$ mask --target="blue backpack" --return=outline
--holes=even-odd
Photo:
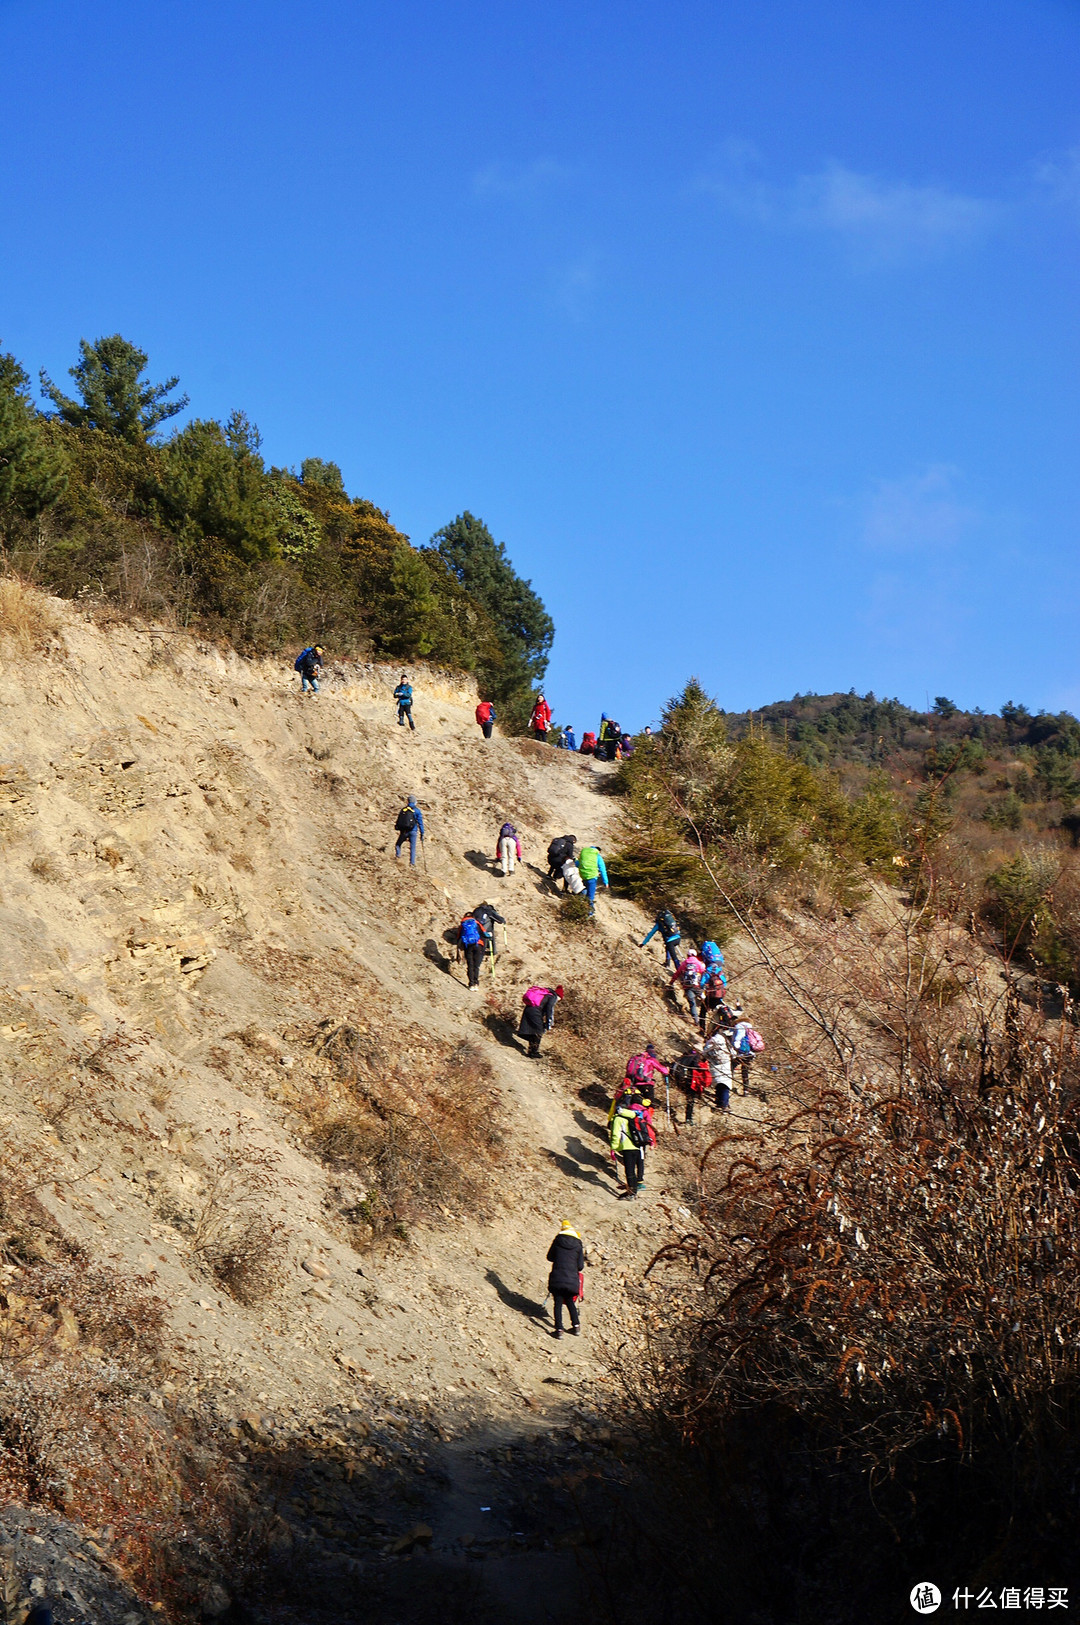
[[[471,916],[466,916],[461,922],[459,928],[459,941],[461,945],[466,947],[476,945],[483,941],[483,934],[479,923]]]
[[[703,943],[700,952],[700,957],[708,963],[716,963],[722,965],[724,961],[724,956],[715,942],[710,940]]]
[[[313,655],[313,647],[307,647],[298,656],[294,664],[294,670],[299,672],[304,670],[309,657]]]

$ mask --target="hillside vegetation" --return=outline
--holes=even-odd
[[[756,961],[732,981],[738,996],[775,994],[770,1054],[783,1073],[767,1132],[754,1122],[726,1127],[698,1160],[695,1223],[659,1246],[648,1273],[663,1285],[662,1306],[648,1311],[639,1358],[622,1369],[626,1395],[652,1420],[670,1490],[695,1535],[679,1544],[686,1585],[749,1617],[781,1621],[907,1618],[906,1586],[917,1571],[972,1585],[1031,1584],[1069,1573],[1080,1461],[1080,1068],[1069,989],[1025,975],[1025,966],[1077,981],[1075,939],[1067,936],[1077,871],[1069,833],[1054,819],[1037,844],[991,849],[970,840],[962,804],[964,735],[938,741],[912,785],[869,763],[860,775],[806,761],[774,729],[736,725],[692,682],[618,774],[624,795],[623,844],[612,865],[625,889],[649,902],[677,898],[699,934],[725,932],[740,963],[749,936]]]
[[[743,910],[771,912],[786,901],[824,913],[859,902],[874,879],[931,881],[940,906],[969,921],[1005,961],[1080,991],[1080,815],[1080,723],[1068,713],[1033,715],[1020,705],[1006,705],[1000,715],[963,714],[942,697],[927,716],[869,696],[804,697],[743,716],[725,714],[694,679],[664,711],[662,732],[644,740],[619,772],[627,807],[619,870],[624,888],[649,904],[676,897],[711,931],[725,933]]]
[[[223,422],[197,418],[163,439],[163,427],[187,407],[187,397],[172,398],[178,379],[155,385],[146,378],[147,356],[119,335],[81,344],[71,397],[43,376],[48,413],[34,407],[26,371],[12,355],[0,355],[0,541],[9,567],[53,592],[210,633],[254,654],[317,641],[338,654],[423,659],[475,673],[485,696],[496,700],[505,726],[524,726],[533,683],[542,678],[555,630],[537,594],[517,574],[484,523],[465,511],[436,534],[427,547],[415,548],[373,501],[347,493],[337,464],[311,455],[297,469],[266,466],[257,429],[240,410]]]

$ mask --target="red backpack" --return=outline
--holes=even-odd
[[[489,720],[491,716],[492,708],[491,702],[482,702],[477,706],[475,714],[477,723],[481,725]]]

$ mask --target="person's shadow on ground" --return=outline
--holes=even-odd
[[[494,864],[489,855],[472,849],[463,854],[465,860],[475,867],[486,872],[494,872]]]
[[[568,1137],[565,1141],[567,1152],[577,1161],[578,1165],[598,1168],[602,1171],[607,1171],[610,1167],[610,1158],[591,1147],[585,1145],[582,1140],[576,1137]],[[592,1130],[592,1124],[587,1126]]]
[[[605,1191],[610,1188],[607,1184],[593,1168],[582,1167],[572,1156],[559,1153],[545,1147],[542,1153],[568,1177],[591,1184]]]
[[[443,971],[449,973],[451,969],[451,959],[443,954],[437,943],[434,939],[428,939],[424,945],[423,951],[424,957]]]
[[[515,1025],[513,1021],[492,1011],[484,1017],[483,1024],[499,1044],[511,1049],[520,1055],[527,1056],[527,1047],[517,1040]]]
[[[608,1143],[608,1132],[606,1126],[598,1123],[579,1110],[575,1110],[572,1115],[575,1122],[582,1132],[605,1143]]]
[[[501,1302],[509,1308],[532,1319],[547,1319],[546,1309],[544,1303],[539,1303],[508,1287],[493,1269],[486,1272],[485,1279],[495,1290]]]

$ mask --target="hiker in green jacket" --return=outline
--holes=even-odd
[[[647,1130],[644,1123],[644,1105],[641,1093],[635,1090],[621,1095],[613,1109],[610,1122],[609,1141],[613,1153],[622,1159],[627,1185],[626,1196],[633,1199],[644,1185],[644,1147],[648,1142]]]
[[[609,882],[604,859],[598,846],[585,846],[580,852],[577,864],[579,875],[584,883],[588,898],[590,917],[594,915],[596,891],[598,883],[608,888]]]

